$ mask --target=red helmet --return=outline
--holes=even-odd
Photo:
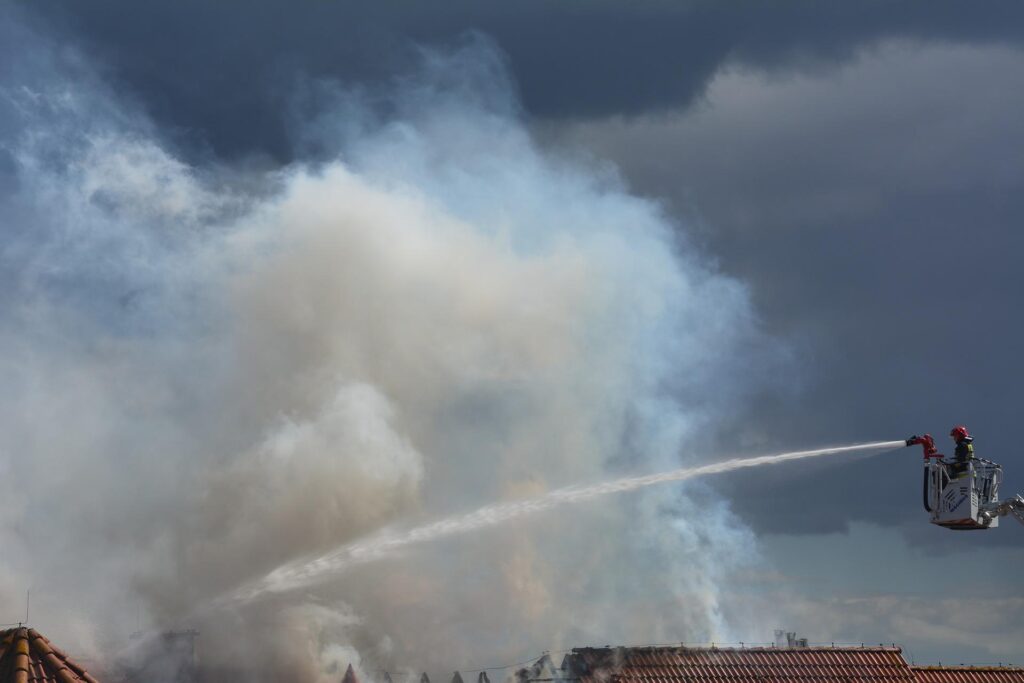
[[[969,436],[966,426],[960,425],[955,427],[950,431],[950,436],[958,443]]]

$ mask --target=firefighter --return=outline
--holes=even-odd
[[[956,444],[954,456],[954,462],[949,466],[950,478],[955,479],[968,471],[969,463],[974,458],[973,439],[969,434],[965,426],[956,426],[951,430],[950,435]]]

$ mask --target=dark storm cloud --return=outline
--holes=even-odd
[[[187,146],[233,157],[265,152],[283,160],[295,154],[288,134],[287,104],[294,91],[296,75],[368,84],[386,79],[414,59],[416,44],[450,43],[467,30],[480,30],[493,37],[507,54],[527,111],[539,117],[588,117],[686,106],[699,96],[711,76],[728,60],[779,67],[846,60],[861,45],[894,36],[971,41],[1019,41],[1024,35],[1024,7],[1015,2],[987,3],[984,12],[959,2],[760,3],[682,2],[615,3],[591,2],[444,3],[443,7],[421,3],[357,3],[344,0],[304,0],[300,2],[226,0],[131,3],[106,0],[72,3],[44,0],[30,4],[43,20],[61,29],[69,40],[82,43],[107,64],[110,74],[138,96],[159,122]]]
[[[797,344],[799,361],[795,376],[776,378],[779,396],[768,396],[730,430],[725,441],[786,445],[898,438],[930,430],[948,454],[950,426],[963,421],[976,432],[978,453],[1006,466],[1005,496],[1024,489],[1024,459],[1016,447],[1024,322],[1018,301],[1024,285],[1019,259],[1024,247],[1019,218],[1024,214],[1024,52],[1012,47],[892,42],[862,54],[841,69],[825,74],[806,74],[781,81],[752,70],[724,73],[712,84],[701,111],[559,126],[551,138],[576,140],[584,148],[617,161],[638,190],[669,199],[676,210],[707,225],[700,234],[725,269],[750,283],[756,306],[773,331]],[[870,460],[823,466],[806,475],[782,470],[731,481],[729,494],[746,520],[762,531],[799,533],[837,531],[857,518],[883,525],[906,525],[917,542],[948,543],[948,532],[926,526],[920,506],[919,454],[902,451]],[[1006,519],[1007,529],[972,542],[1019,543],[1021,529]],[[787,400],[786,386],[802,382],[802,393]]]
[[[161,131],[193,155],[266,156],[278,161],[308,153],[310,127],[293,125],[322,113],[318,82],[386,84],[419,60],[418,45],[457,42],[467,29],[484,31],[504,51],[527,113],[561,135],[576,121],[606,121],[583,136],[587,146],[618,161],[639,192],[670,198],[676,212],[702,215],[708,251],[749,284],[767,325],[799,346],[802,367],[777,385],[807,385],[799,405],[768,396],[745,420],[726,426],[719,443],[767,450],[839,440],[890,438],[925,429],[944,434],[950,422],[965,420],[983,434],[978,447],[991,455],[1012,452],[1015,377],[1010,349],[1021,332],[1011,313],[1022,284],[1012,256],[1022,245],[1013,220],[1021,214],[1020,156],[1020,63],[1006,47],[1024,42],[1024,4],[987,3],[984,12],[957,2],[765,3],[447,3],[443,12],[419,3],[222,1],[61,3],[45,0],[30,5],[32,17],[106,65],[107,76],[155,117]],[[824,531],[844,527],[848,508],[874,521],[903,523],[915,475],[908,455],[893,480],[871,484],[872,505],[854,505],[864,488],[840,486],[849,476],[866,486],[872,466],[849,465],[819,486],[797,492],[807,479],[792,484],[802,503],[787,507],[747,489],[736,490],[750,519],[766,530]],[[674,129],[651,121],[676,120],[707,92],[709,82],[729,64],[769,74],[804,75],[803,90],[761,84],[762,102],[737,90],[726,107]],[[935,48],[915,60],[916,49],[889,53],[881,68],[855,70],[866,53],[895,39]],[[993,46],[992,59],[958,58],[955,46]],[[825,73],[833,88],[806,85]],[[970,331],[957,330],[959,317],[970,318]],[[805,515],[806,503],[830,512]],[[843,490],[844,505],[827,504]]]

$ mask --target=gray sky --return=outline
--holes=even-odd
[[[358,93],[385,120],[396,105],[376,93],[402,79],[420,62],[422,47],[458,45],[468,30],[484,33],[498,47],[517,99],[508,105],[546,149],[586,163],[612,164],[633,193],[655,200],[707,263],[746,284],[759,322],[789,360],[762,360],[757,348],[731,371],[761,375],[728,413],[686,443],[697,451],[728,455],[897,438],[930,431],[946,449],[948,428],[962,421],[977,435],[976,451],[1006,466],[1005,493],[1024,491],[1024,456],[1016,445],[1024,322],[1018,301],[1024,285],[1018,259],[1024,246],[1024,8],[1019,3],[889,2],[833,3],[448,3],[442,12],[419,3],[255,2],[57,3],[46,0],[21,5],[26,23],[89,61],[113,93],[145,114],[161,140],[201,171],[275,167],[328,154],[334,132],[320,139],[311,125],[338,106],[334,88]],[[727,478],[711,484],[759,540],[771,569],[734,587],[739,604],[726,607],[734,622],[744,622],[743,601],[786,604],[778,626],[797,630],[813,641],[902,642],[918,661],[1017,661],[1024,636],[1024,589],[1019,581],[1024,529],[1008,521],[998,531],[967,535],[930,527],[920,506],[918,454],[912,451]],[[949,615],[985,600],[993,619],[961,632]],[[0,191],[12,176],[0,155]],[[739,627],[734,631],[752,642],[761,634]],[[935,591],[947,596],[941,606],[929,601]]]

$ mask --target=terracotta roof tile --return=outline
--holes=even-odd
[[[61,650],[53,645],[43,636],[33,629],[19,627],[0,632],[0,683],[100,683]]]
[[[582,648],[573,650],[562,663],[568,678],[584,683],[689,683],[693,681],[710,681],[736,683],[761,683],[765,681],[915,681],[914,673],[902,656],[900,648],[893,647],[863,648],[716,648],[651,647],[647,648]]]
[[[549,678],[541,660],[532,667],[518,672],[519,683],[553,680],[559,683],[691,683],[707,681],[714,683],[771,683],[833,681],[905,681],[909,683],[1024,683],[1024,669],[1011,667],[937,667],[909,666],[898,647],[816,647],[692,648],[679,647],[598,648],[577,648],[565,657],[557,674]]]
[[[1024,668],[1010,667],[930,667],[914,666],[914,670],[918,683],[1024,683]]]

